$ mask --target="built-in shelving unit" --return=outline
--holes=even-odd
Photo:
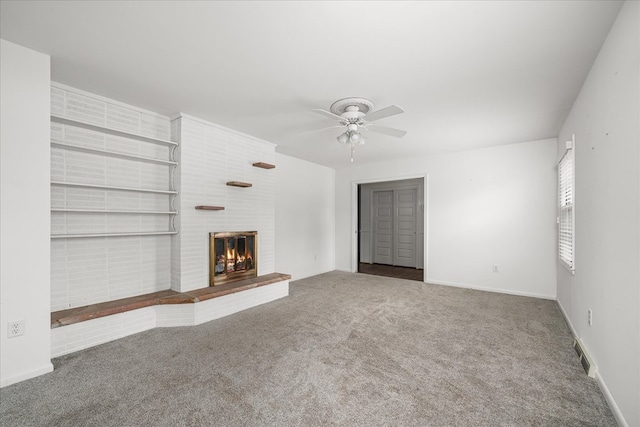
[[[237,181],[230,181],[225,184],[228,186],[240,187],[245,188],[252,187],[252,184],[250,183],[241,182]]]
[[[176,142],[143,135],[133,132],[129,132],[76,119],[71,119],[53,114],[51,114],[51,122],[115,136],[128,138],[133,142],[148,143],[166,146],[170,149],[168,159],[162,159],[123,153],[102,149],[86,147],[66,142],[52,141],[50,147],[71,151],[138,162],[149,163],[159,165],[168,166],[171,178],[170,189],[158,189],[126,187],[76,182],[50,181],[52,186],[57,186],[98,190],[105,190],[156,194],[169,196],[171,208],[167,210],[141,209],[137,210],[112,208],[108,209],[100,209],[56,207],[51,209],[52,213],[100,214],[159,215],[166,215],[170,217],[170,230],[156,231],[125,232],[66,234],[52,234],[51,239],[106,237],[170,235],[179,233],[174,226],[174,219],[178,212],[174,206],[175,198],[178,194],[173,182],[173,176],[178,163],[174,158],[174,150],[178,146]]]
[[[251,164],[255,167],[256,167],[264,169],[271,169],[275,168],[275,165],[263,162],[258,162]]]
[[[200,206],[195,206],[195,209],[198,210],[208,210],[215,211],[224,210],[225,208],[221,206],[216,206],[198,205]]]

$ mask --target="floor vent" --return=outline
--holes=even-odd
[[[586,373],[589,377],[594,378],[595,376],[596,368],[591,359],[584,350],[584,348],[579,338],[574,338],[574,342],[573,346],[579,358],[581,364]]]
[[[583,351],[578,340],[574,338],[574,342],[573,346],[579,358],[582,358],[583,352]]]

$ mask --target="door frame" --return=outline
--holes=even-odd
[[[351,272],[358,272],[358,249],[359,245],[358,240],[359,236],[358,223],[359,206],[358,193],[358,186],[362,184],[378,183],[383,182],[390,182],[410,179],[423,178],[423,199],[424,219],[423,228],[424,232],[423,239],[423,257],[424,281],[427,282],[428,262],[428,240],[429,230],[428,226],[429,208],[428,173],[423,174],[416,174],[392,177],[358,180],[352,181],[351,202],[351,228],[352,232],[351,241]]]

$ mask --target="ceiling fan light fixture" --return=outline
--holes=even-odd
[[[341,99],[333,103],[330,107],[330,111],[319,109],[313,109],[314,112],[338,121],[339,125],[334,127],[341,127],[346,130],[335,139],[342,145],[349,145],[351,154],[351,162],[355,161],[354,160],[355,145],[364,145],[365,139],[360,132],[361,129],[367,130],[399,138],[404,136],[407,132],[400,130],[371,123],[372,122],[405,112],[399,106],[392,105],[372,112],[374,106],[373,102],[365,98],[353,97]]]

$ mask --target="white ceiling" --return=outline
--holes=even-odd
[[[336,2],[288,1],[282,2],[162,1],[110,2],[86,1],[1,1],[1,38],[52,55],[52,80],[166,115],[182,112],[279,144],[276,151],[335,168],[349,167],[349,150],[335,141],[340,129],[308,132],[335,124],[329,119],[310,111],[315,108],[327,109],[337,99],[352,96],[370,98],[379,109],[395,103],[407,112],[376,122],[408,131],[403,139],[367,132],[367,144],[356,149],[356,163],[383,161],[387,159],[470,149],[548,138],[556,136],[622,4],[617,1],[564,1],[451,1],[393,2],[376,1]]]

